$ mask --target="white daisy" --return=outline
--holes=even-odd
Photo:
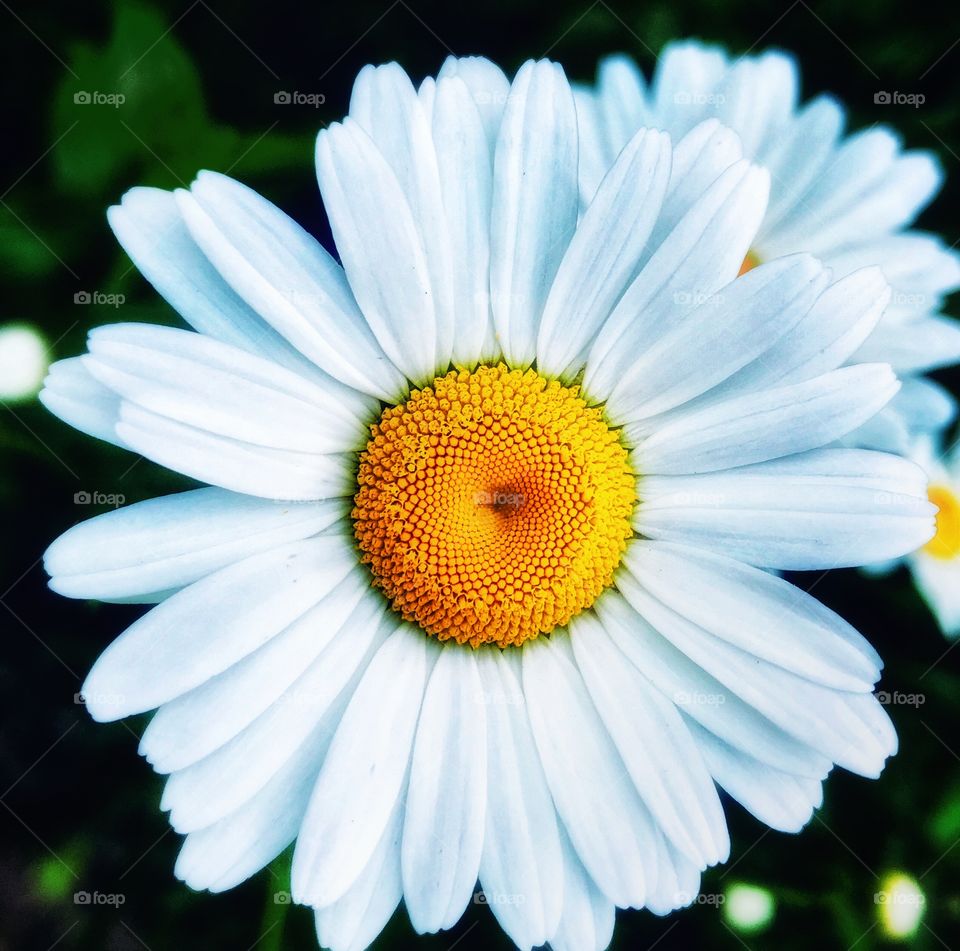
[[[668,134],[644,130],[630,139],[578,222],[578,138],[573,95],[558,65],[528,62],[511,83],[487,60],[450,60],[417,90],[396,64],[362,71],[346,119],[318,136],[318,179],[343,267],[278,209],[236,181],[205,171],[188,192],[135,188],[108,215],[116,235],[146,277],[197,332],[127,323],[94,330],[87,355],[55,364],[42,400],[64,420],[211,486],[128,506],[70,529],[46,553],[52,588],[66,596],[159,603],[103,652],[82,688],[94,718],[105,721],[156,709],[140,751],[167,780],[162,805],[186,840],[175,871],[191,887],[219,892],[244,880],[294,842],[293,898],[315,908],[319,942],[336,950],[366,947],[402,901],[417,932],[451,928],[471,900],[484,901],[518,947],[605,948],[617,906],[663,913],[693,900],[702,870],[727,858],[729,843],[717,786],[775,829],[799,831],[821,800],[821,783],[834,764],[873,778],[897,745],[891,723],[871,692],[882,663],[863,638],[812,597],[765,569],[824,568],[899,556],[929,539],[934,527],[922,472],[910,462],[868,450],[824,448],[871,417],[898,389],[888,365],[843,366],[876,323],[889,292],[876,268],[836,280],[807,254],[767,263],[736,279],[766,209],[767,174],[727,149],[703,148],[726,133],[711,121],[672,146]]]
[[[937,507],[935,535],[927,544],[904,558],[868,566],[868,571],[873,574],[886,574],[902,563],[909,568],[915,584],[942,631],[947,637],[954,638],[960,635],[960,443],[946,453],[942,452],[940,441],[929,437],[917,437],[910,453],[910,458],[923,468],[929,479],[928,497]]]
[[[595,89],[576,90],[581,129],[580,178],[584,199],[588,201],[626,141],[643,125],[666,130],[677,139],[708,117],[716,117],[739,135],[740,144],[727,132],[716,135],[710,147],[743,152],[771,173],[771,199],[743,267],[795,252],[810,252],[821,258],[840,277],[869,264],[881,266],[894,292],[882,320],[852,359],[888,362],[903,379],[903,388],[887,408],[854,436],[854,443],[906,453],[915,433],[942,429],[955,417],[956,407],[948,392],[921,374],[960,361],[960,325],[939,313],[946,296],[960,286],[960,255],[934,236],[908,227],[941,185],[942,171],[930,152],[903,152],[899,136],[884,124],[844,136],[844,108],[827,95],[798,105],[799,72],[792,57],[776,52],[732,58],[721,48],[689,40],[668,45],[661,54],[649,86],[634,62],[624,55],[602,61]]]

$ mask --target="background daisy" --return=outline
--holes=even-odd
[[[581,154],[581,190],[587,201],[593,194],[601,177],[634,129],[649,125],[681,136],[705,118],[716,117],[737,132],[745,154],[771,172],[771,200],[743,267],[803,250],[818,255],[840,275],[870,264],[880,266],[894,291],[884,316],[857,354],[857,359],[888,361],[904,379],[904,388],[888,408],[855,435],[854,442],[906,453],[915,432],[938,432],[955,418],[956,408],[947,391],[921,374],[955,363],[960,357],[960,326],[941,313],[945,297],[960,286],[960,254],[936,236],[909,228],[916,217],[942,186],[943,175],[937,159],[929,152],[903,150],[900,137],[889,126],[876,124],[858,132],[847,132],[844,105],[834,97],[822,95],[800,104],[800,73],[793,57],[774,51],[737,57],[716,46],[687,41],[666,45],[648,82],[631,58],[616,55],[601,62],[595,87],[578,89],[578,105],[585,144]]]

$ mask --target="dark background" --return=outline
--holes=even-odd
[[[446,54],[485,53],[513,72],[526,58],[547,55],[562,62],[571,78],[589,80],[600,55],[625,49],[649,68],[665,40],[686,35],[721,41],[737,52],[777,45],[799,54],[806,95],[833,90],[847,103],[852,128],[888,121],[899,128],[909,146],[935,150],[948,171],[948,185],[920,223],[957,242],[960,187],[960,22],[945,4],[820,3],[765,6],[743,0],[636,3],[578,0],[457,5],[360,0],[345,4],[182,2],[7,3],[0,0],[0,53],[5,83],[0,212],[0,258],[5,290],[2,323],[26,320],[41,330],[56,358],[77,354],[90,327],[115,320],[178,322],[123,256],[107,227],[104,210],[132,185],[184,186],[201,167],[225,171],[253,185],[329,243],[311,162],[316,129],[345,113],[353,77],[362,64],[397,59],[416,79],[436,71]],[[158,809],[162,782],[135,753],[143,720],[96,726],[73,698],[96,655],[143,609],[68,601],[48,593],[39,560],[46,545],[63,529],[102,510],[73,503],[78,490],[122,494],[128,503],[187,487],[189,481],[76,433],[29,400],[0,404],[0,644],[0,949],[310,949],[315,947],[311,913],[274,902],[287,885],[289,856],[234,891],[220,896],[193,893],[172,876],[179,841]],[[802,836],[774,834],[731,803],[731,863],[705,874],[704,892],[716,895],[738,880],[764,885],[777,897],[777,918],[762,935],[736,933],[712,904],[659,920],[646,912],[620,913],[613,948],[883,948],[874,899],[880,877],[899,868],[918,878],[927,898],[925,919],[911,945],[920,949],[960,946],[960,650],[950,652],[902,571],[880,582],[846,571],[795,579],[862,629],[888,661],[883,688],[922,695],[923,705],[893,707],[902,747],[878,783],[838,774],[828,781],[824,806]],[[486,909],[471,905],[456,930],[416,940],[402,911],[395,916],[378,947],[510,948]],[[873,105],[879,89],[925,94],[922,108]],[[123,92],[127,101],[119,108],[73,103],[76,91]],[[323,107],[276,105],[273,94],[281,90],[323,94]],[[120,909],[76,905],[75,891],[123,894]],[[73,303],[79,291],[124,294],[122,308]]]

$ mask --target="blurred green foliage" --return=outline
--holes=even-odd
[[[679,0],[641,4],[560,0],[552,5],[496,0],[468,7],[401,0],[333,5],[140,2],[58,3],[0,8],[8,126],[0,190],[0,269],[5,277],[4,322],[29,321],[39,328],[57,357],[78,353],[91,326],[118,320],[179,322],[125,259],[106,227],[104,209],[135,183],[178,188],[203,167],[227,172],[259,188],[329,245],[329,236],[312,175],[312,144],[317,128],[345,113],[353,76],[364,63],[398,59],[416,78],[434,71],[448,52],[487,54],[512,70],[530,56],[552,55],[577,79],[589,81],[599,55],[627,49],[649,67],[664,41],[690,35],[723,42],[739,52],[776,44],[799,54],[807,95],[830,89],[848,102],[853,127],[893,121],[909,145],[936,150],[950,176],[944,192],[920,223],[957,242],[960,186],[960,25],[948,7],[802,2],[767,8],[745,0]],[[27,949],[312,948],[311,915],[275,899],[289,888],[289,855],[235,891],[221,896],[196,895],[172,877],[178,839],[158,810],[161,782],[135,754],[142,721],[97,727],[74,700],[80,681],[99,652],[141,609],[66,601],[48,593],[40,563],[44,546],[70,524],[96,513],[72,502],[79,489],[122,494],[130,502],[187,487],[189,481],[69,430],[33,403],[0,404],[0,491],[5,543],[0,550],[0,609],[5,655],[0,674],[3,731],[0,735],[0,951]],[[878,583],[846,571],[797,580],[863,630],[888,660],[885,688],[924,695],[924,706],[891,709],[901,737],[901,752],[877,783],[838,774],[829,779],[824,806],[801,837],[768,832],[736,806],[729,808],[734,847],[730,864],[705,875],[704,891],[718,896],[735,881],[762,885],[774,895],[777,911],[767,931],[737,934],[713,902],[661,921],[645,912],[620,914],[614,948],[878,948],[885,944],[874,897],[884,873],[901,868],[919,879],[928,903],[912,947],[934,949],[960,942],[960,650],[950,652],[902,572]],[[426,949],[509,947],[485,909],[471,906],[453,933],[416,940]],[[878,88],[925,93],[923,109],[882,110],[872,103]],[[383,948],[412,946],[414,938],[401,912],[380,941]],[[126,295],[122,308],[73,303],[76,292],[96,290]],[[284,89],[323,94],[326,103],[316,109],[275,103]],[[75,893],[123,894],[122,907],[75,904]],[[958,389],[956,371],[940,378]]]

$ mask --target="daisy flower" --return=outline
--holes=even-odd
[[[737,277],[767,207],[767,174],[730,150],[734,137],[709,120],[678,140],[652,129],[633,134],[580,216],[575,99],[559,65],[527,62],[511,82],[485,59],[453,59],[417,89],[396,64],[360,72],[346,119],[321,132],[315,149],[319,183],[341,264],[275,206],[230,178],[204,171],[189,190],[132,189],[108,218],[138,268],[194,330],[122,323],[93,330],[87,354],[54,365],[42,400],[64,420],[209,486],[131,505],[71,528],[45,555],[53,589],[70,597],[157,603],[97,660],[82,689],[97,721],[155,710],[140,751],[167,780],[161,805],[185,840],[175,871],[191,887],[218,891],[242,882],[293,843],[292,898],[315,909],[320,944],[337,950],[367,947],[402,902],[418,933],[453,927],[470,902],[485,903],[519,948],[602,949],[611,939],[615,906],[666,913],[696,896],[702,869],[727,859],[729,842],[718,786],[775,829],[800,830],[821,800],[821,783],[834,765],[874,778],[897,745],[891,724],[872,692],[882,663],[867,642],[838,616],[768,569],[828,568],[899,556],[928,540],[934,527],[922,472],[910,462],[875,451],[827,447],[877,413],[899,387],[886,364],[844,365],[877,322],[889,292],[876,267],[836,279],[808,254],[771,261]]]
[[[629,56],[612,56],[601,63],[595,88],[576,89],[581,135],[580,181],[584,200],[588,202],[625,143],[643,125],[665,130],[678,139],[707,117],[716,117],[738,134],[716,142],[715,148],[740,150],[771,173],[770,204],[743,263],[744,268],[794,252],[813,252],[840,277],[864,266],[879,265],[892,287],[892,299],[876,329],[853,356],[853,360],[889,362],[904,381],[898,396],[852,438],[853,443],[906,453],[916,433],[942,430],[955,416],[954,398],[922,373],[960,361],[960,325],[939,313],[945,297],[960,286],[960,256],[937,237],[908,227],[940,187],[943,173],[932,153],[902,150],[901,138],[884,124],[845,136],[843,106],[826,95],[798,104],[799,73],[793,58],[778,52],[732,58],[721,48],[687,40],[666,45],[649,84]]]
[[[940,440],[927,436],[916,439],[909,455],[928,475],[929,482],[928,497],[937,507],[935,535],[926,545],[902,559],[896,559],[865,567],[869,574],[885,575],[904,563],[910,570],[914,583],[944,634],[951,639],[960,635],[960,445],[956,444],[946,453],[942,452]]]

